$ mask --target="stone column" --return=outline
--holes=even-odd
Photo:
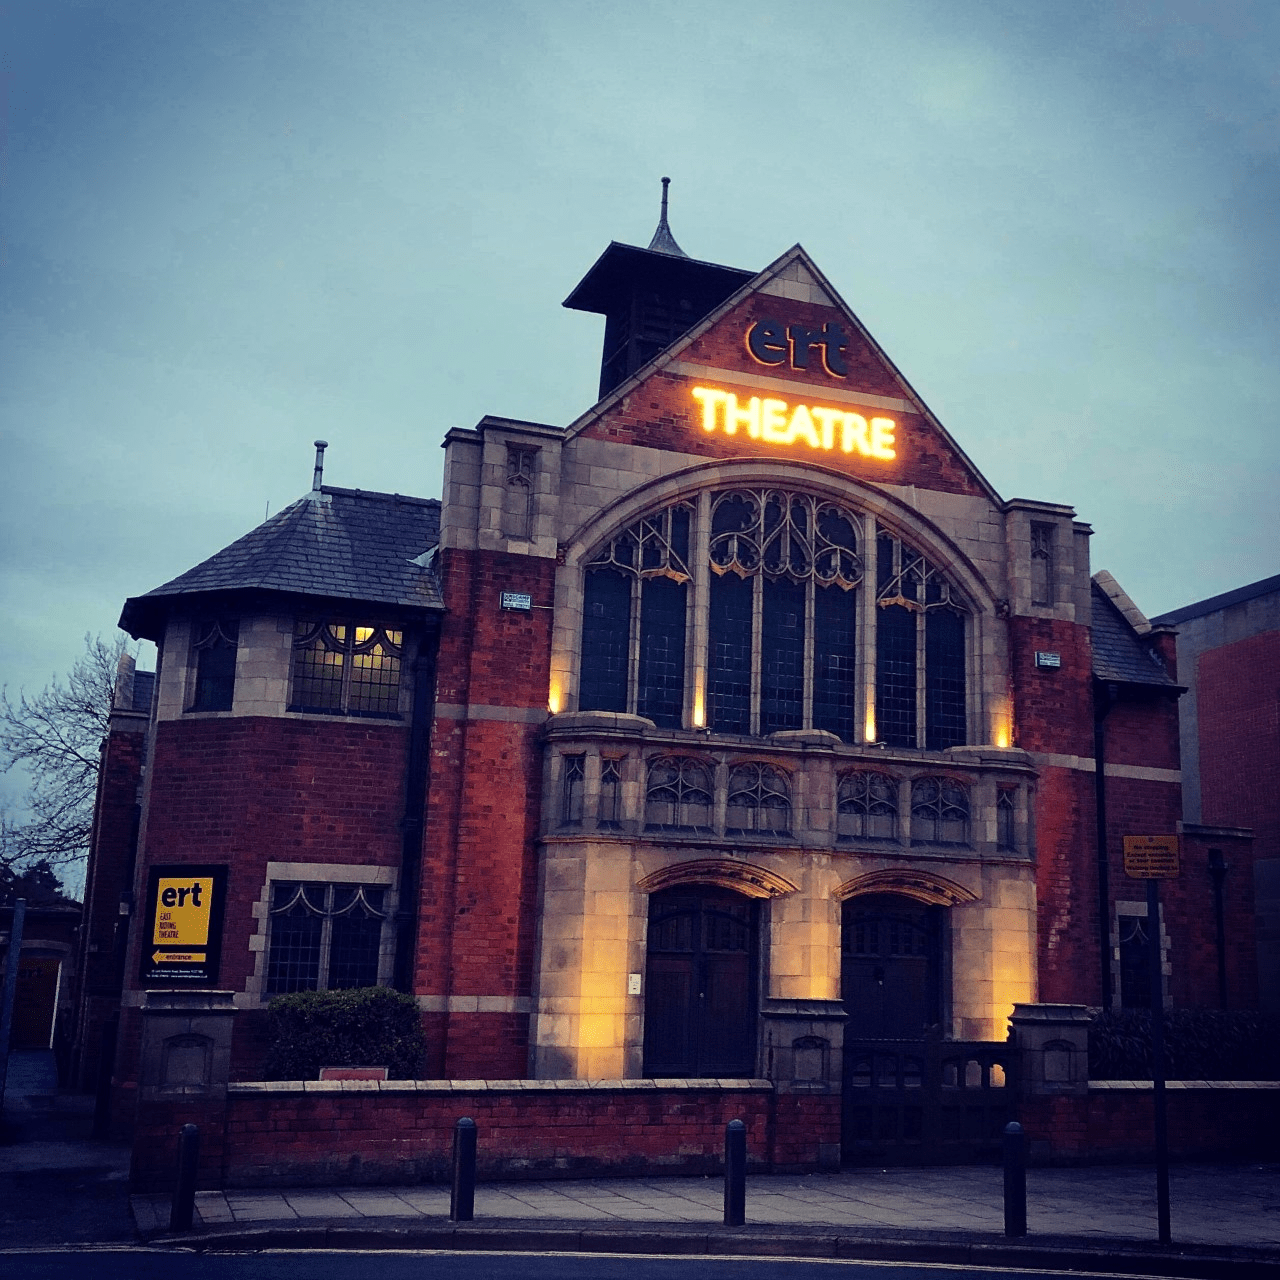
[[[179,1132],[183,1124],[194,1123],[201,1133],[197,1185],[201,1190],[221,1187],[234,1009],[233,992],[206,990],[148,990],[142,1012],[141,1070],[130,1179],[134,1192],[170,1189],[175,1175]]]
[[[143,1018],[140,1096],[144,1101],[172,1101],[184,1098],[224,1098],[229,1079],[232,1028],[235,1011],[232,992],[204,990],[147,990]]]
[[[1021,1097],[1052,1096],[1085,1096],[1088,1092],[1088,1027],[1092,1011],[1084,1005],[1016,1003],[1010,1019],[1010,1036],[1017,1053],[1017,1086]]]

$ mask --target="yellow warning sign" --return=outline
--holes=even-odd
[[[1175,879],[1180,875],[1179,854],[1179,837],[1175,835],[1125,836],[1123,840],[1124,867],[1127,877],[1140,879]]]
[[[169,948],[206,946],[209,940],[212,907],[214,896],[214,876],[189,875],[161,877],[158,882],[152,943]]]

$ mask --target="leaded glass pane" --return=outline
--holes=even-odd
[[[855,593],[835,586],[817,588],[814,594],[813,723],[816,728],[837,734],[844,742],[856,741],[856,673],[857,665],[856,604]]]
[[[583,710],[626,712],[631,604],[631,580],[614,570],[597,569],[588,572],[585,580],[579,706]]]
[[[763,584],[763,610],[761,651],[761,717],[760,732],[764,734],[803,727],[803,708],[805,637],[805,585],[788,579],[766,580]]]
[[[750,731],[752,627],[752,581],[729,574],[711,578],[709,655],[707,680],[708,688],[708,723],[713,730],[746,735]]]
[[[904,606],[892,605],[878,609],[876,669],[876,723],[877,739],[891,746],[912,747],[916,746],[916,614]]]
[[[678,728],[682,721],[684,690],[686,608],[686,585],[665,577],[652,577],[643,580],[641,590],[640,664],[637,712],[664,727]]]
[[[335,886],[335,902],[331,925],[330,953],[327,985],[330,990],[373,986],[377,984],[383,920],[381,915],[383,890],[362,887]],[[349,899],[344,908],[338,905],[338,892]]]
[[[927,612],[925,619],[926,671],[926,747],[930,750],[941,750],[966,743],[965,622],[959,614],[948,608]]]

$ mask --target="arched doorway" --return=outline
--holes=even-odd
[[[720,887],[683,884],[650,893],[645,998],[644,1075],[693,1078],[755,1075],[757,1031],[758,900]]]
[[[899,894],[863,894],[845,900],[842,909],[842,997],[849,1019],[845,1035],[856,1040],[922,1038],[942,1021],[942,940],[945,910]]]
[[[848,1016],[844,1046],[843,1158],[847,1164],[940,1163],[990,1158],[998,1149],[1009,1106],[1004,1085],[1008,1045],[948,1039],[949,910],[965,900],[966,890],[913,871],[914,888],[934,902],[893,891],[885,872],[866,877],[874,891],[853,892],[842,904],[842,999]]]

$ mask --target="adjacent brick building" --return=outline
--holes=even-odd
[[[117,1097],[127,1111],[149,991],[172,985],[229,991],[232,1078],[250,1082],[260,1067],[264,1004],[274,992],[375,982],[412,991],[424,1015],[430,1079],[768,1079],[817,1124],[836,1124],[830,1099],[857,1087],[870,1041],[1003,1042],[1014,1002],[1143,1002],[1130,974],[1141,886],[1123,879],[1121,837],[1175,832],[1182,811],[1173,634],[1151,626],[1108,574],[1091,575],[1088,526],[1063,504],[1000,498],[799,246],[757,274],[692,260],[675,245],[664,218],[649,249],[611,244],[566,302],[606,316],[600,400],[566,427],[492,417],[447,434],[441,500],[332,488],[317,478],[311,493],[187,574],[125,604],[122,627],[160,646],[131,884],[135,922],[124,967]],[[1168,994],[1175,1003],[1212,1003],[1201,886],[1188,880],[1165,895]],[[180,891],[183,868],[218,893],[221,924],[208,948],[165,944],[147,896]],[[92,879],[117,877],[127,836],[115,821],[96,847]],[[983,1082],[999,1086],[1000,1064],[982,1058]],[[138,789],[121,744],[121,786]],[[1233,929],[1252,908],[1231,898]]]
[[[1207,860],[1193,869],[1200,878],[1216,880],[1226,900],[1247,902],[1251,894],[1256,910],[1256,968],[1244,939],[1231,939],[1223,957],[1227,1001],[1239,1007],[1252,1007],[1255,991],[1263,1009],[1280,1014],[1280,576],[1274,576],[1161,615],[1157,624],[1177,628],[1180,663],[1187,690],[1180,707],[1181,749],[1184,773],[1183,802],[1185,820],[1202,832],[1202,842],[1211,849]]]

